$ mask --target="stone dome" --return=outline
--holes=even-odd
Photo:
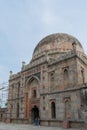
[[[41,40],[37,45],[34,50],[33,55],[34,56],[35,56],[47,51],[48,52],[52,51],[53,50],[57,50],[59,53],[62,49],[62,51],[69,51],[73,49],[73,44],[74,42],[76,46],[76,50],[82,52],[84,52],[83,48],[80,42],[79,41],[79,40],[72,36],[68,34],[62,33],[55,33],[57,34],[53,34],[49,35]]]

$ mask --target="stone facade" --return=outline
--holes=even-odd
[[[67,34],[59,33],[57,34],[53,34],[46,37],[39,42],[35,49],[31,60],[29,64],[26,65],[23,61],[21,71],[16,74],[11,73],[10,71],[9,86],[8,107],[7,117],[7,121],[10,122],[16,122],[33,123],[36,116],[40,118],[40,123],[43,125],[62,126],[62,123],[67,120],[68,120],[73,128],[73,124],[77,125],[78,126],[86,120],[86,112],[87,98],[86,94],[87,90],[86,91],[87,83],[87,57],[83,50],[81,43],[75,38],[72,36]]]
[[[5,122],[7,118],[7,116],[6,118],[7,108],[0,108],[0,121],[1,121]]]

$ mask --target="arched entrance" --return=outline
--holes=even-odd
[[[39,110],[37,106],[35,104],[34,106],[31,110],[31,118],[30,116],[31,120],[31,123],[34,123],[35,118],[38,117],[39,119]]]
[[[26,102],[26,116],[29,121],[29,123],[34,123],[34,119],[37,117],[39,117],[39,113],[40,101],[40,88],[39,90],[40,86],[39,88],[40,83],[39,79],[37,77],[33,76],[34,77],[30,77],[27,82],[26,85],[26,98],[25,96]]]

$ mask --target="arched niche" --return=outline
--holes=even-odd
[[[33,76],[29,78],[26,83],[26,93],[28,93],[29,98],[35,98],[33,97],[38,98],[39,98],[40,94],[40,80],[35,76]]]

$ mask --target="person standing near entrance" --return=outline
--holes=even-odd
[[[36,126],[37,125],[40,125],[39,118],[40,117],[36,117],[34,122]]]

